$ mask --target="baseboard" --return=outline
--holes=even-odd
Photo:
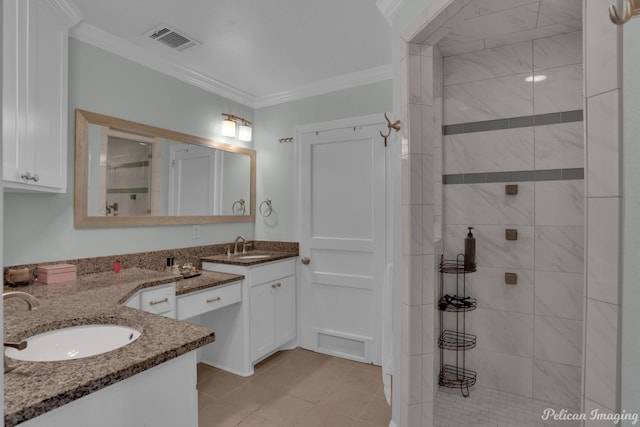
[[[198,362],[232,373],[239,376],[246,377],[252,376],[254,373],[253,369],[249,372],[239,371],[235,369],[229,367],[222,364],[216,363],[206,360],[202,359],[204,360],[199,360]]]

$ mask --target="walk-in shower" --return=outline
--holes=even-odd
[[[593,369],[590,388],[584,373],[599,362],[615,364],[616,342],[610,352],[602,342],[590,348],[585,339],[617,334],[617,323],[608,322],[616,306],[599,307],[602,298],[590,299],[586,292],[590,274],[587,251],[591,226],[585,221],[600,181],[594,164],[585,160],[589,151],[601,146],[587,143],[587,136],[597,137],[587,124],[590,96],[597,94],[600,72],[606,74],[611,64],[600,70],[594,65],[602,46],[592,38],[601,33],[615,43],[616,28],[608,28],[606,3],[600,10],[583,11],[582,0],[504,1],[500,0],[431,1],[422,27],[415,25],[406,45],[406,118],[409,125],[408,138],[402,152],[406,210],[412,237],[417,224],[423,228],[421,244],[408,245],[408,296],[420,285],[423,299],[404,301],[409,332],[401,353],[408,372],[407,392],[402,396],[412,418],[411,407],[420,406],[422,425],[449,425],[448,408],[463,415],[466,421],[455,425],[494,425],[504,412],[494,407],[496,419],[473,418],[473,407],[491,411],[494,403],[506,398],[516,413],[522,410],[529,415],[508,425],[553,425],[554,419],[543,420],[543,408],[580,412],[596,408],[616,412],[615,376]],[[467,295],[477,299],[477,309],[465,315],[466,332],[477,339],[466,353],[465,367],[478,373],[466,399],[459,390],[446,390],[438,386],[440,362],[438,296],[440,255],[452,260],[463,251],[467,227],[474,227],[477,240],[477,271],[466,276]],[[456,329],[448,321],[445,315],[442,330]],[[613,108],[609,114],[615,123],[619,111]],[[618,170],[611,170],[600,176],[617,176]],[[421,335],[413,321],[420,317]],[[420,347],[411,344],[417,335],[421,341]],[[601,381],[601,392],[595,390],[596,381]],[[593,193],[586,188],[591,178]],[[564,419],[560,425],[573,425]],[[517,185],[517,194],[509,193]],[[602,153],[604,163],[610,159]]]

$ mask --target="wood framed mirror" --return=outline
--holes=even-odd
[[[254,150],[246,148],[78,109],[75,113],[75,169],[74,228],[148,226],[159,225],[255,222],[255,186],[256,154]]]

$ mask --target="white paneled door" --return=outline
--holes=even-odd
[[[299,218],[300,250],[300,300],[301,346],[314,351],[371,363],[380,364],[381,358],[380,346],[382,305],[381,296],[385,265],[385,174],[385,149],[380,132],[386,132],[383,115],[378,115],[298,127]]]
[[[169,215],[214,215],[215,208],[216,158],[215,151],[208,148],[184,144],[175,144],[170,147],[172,172],[169,193]]]

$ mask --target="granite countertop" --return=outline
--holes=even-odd
[[[198,291],[239,281],[244,279],[244,276],[219,272],[209,271],[202,271],[200,276],[198,276],[186,279],[180,280],[176,283],[176,295],[179,296]]]
[[[296,257],[300,254],[296,252],[268,251],[252,250],[254,251],[249,251],[235,255],[220,254],[211,256],[200,257],[201,261],[215,263],[236,265],[247,266],[251,266],[283,259]]]
[[[31,362],[9,359],[10,365],[16,368],[4,376],[5,394],[4,410],[5,416],[5,426],[13,426],[134,375],[214,341],[215,332],[207,328],[130,308],[121,305],[139,290],[176,281],[178,295],[240,280],[242,276],[211,272],[205,272],[199,277],[182,280],[182,276],[137,268],[128,268],[118,274],[107,272],[83,275],[73,282],[47,285],[35,284],[16,289],[34,295],[42,305],[36,310],[28,312],[25,302],[17,299],[6,300],[4,315],[6,341],[19,341],[35,334],[55,329],[83,324],[107,323],[131,326],[142,331],[141,337],[130,344],[110,352],[86,358],[67,361],[49,362]]]

